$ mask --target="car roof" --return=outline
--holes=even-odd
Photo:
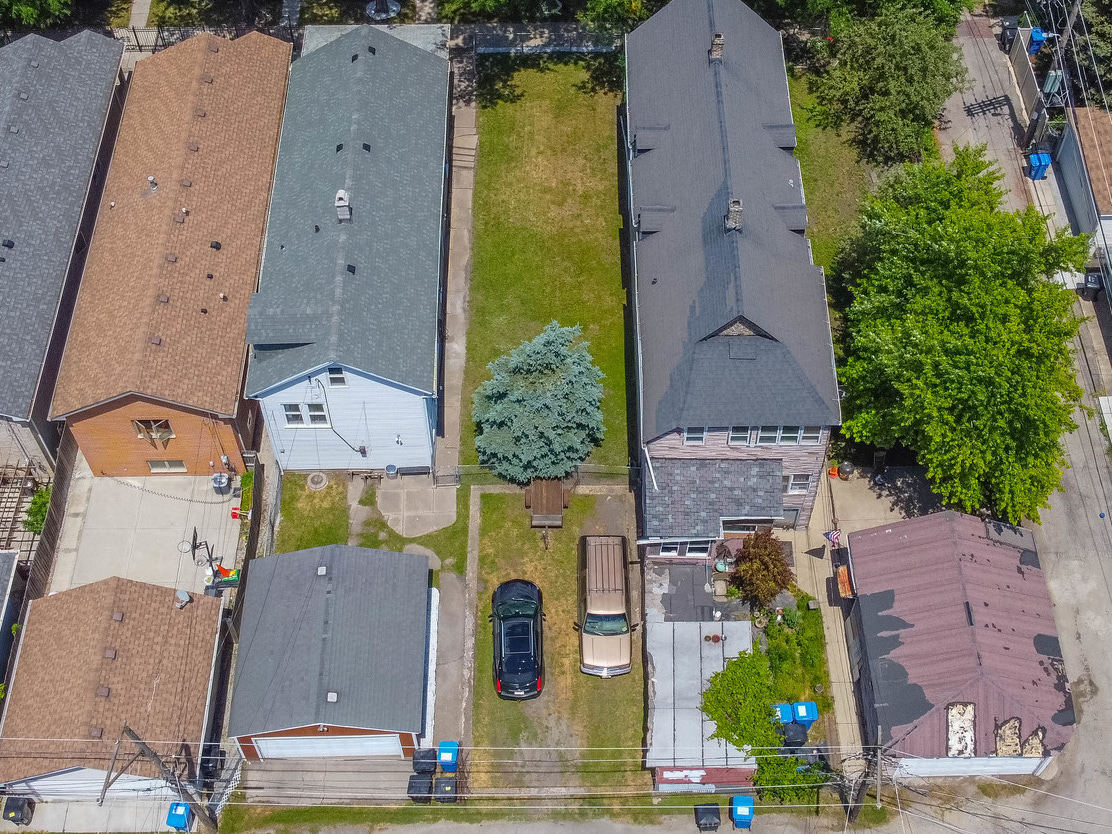
[[[593,536],[585,538],[584,545],[586,557],[586,582],[587,608],[589,613],[600,614],[614,614],[625,613],[626,605],[625,588],[626,576],[625,571],[624,538],[619,536]]]

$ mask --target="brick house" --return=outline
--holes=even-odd
[[[667,558],[706,557],[715,539],[772,525],[791,527],[808,523],[823,471],[830,430],[841,422],[823,271],[813,263],[806,231],[807,217],[799,164],[791,152],[796,143],[779,33],[738,0],[674,0],[626,37],[627,101],[622,121],[628,168],[626,226],[630,231],[637,360],[638,430],[642,470],[642,542],[649,554]]]
[[[195,36],[139,63],[133,73],[52,404],[51,418],[65,420],[94,474],[119,476],[174,472],[205,475],[215,470],[243,472],[242,451],[251,445],[256,411],[242,396],[246,357],[246,320],[249,300],[255,286],[288,72],[291,45],[254,32],[232,42],[209,34]]]

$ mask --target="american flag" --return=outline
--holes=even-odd
[[[823,534],[826,539],[830,542],[832,546],[837,547],[839,543],[841,531],[836,529],[834,530],[828,531]]]

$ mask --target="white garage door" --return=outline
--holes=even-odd
[[[260,758],[331,757],[358,756],[392,756],[401,757],[403,753],[400,735],[393,734],[331,736],[323,734],[317,736],[257,738],[253,741]]]

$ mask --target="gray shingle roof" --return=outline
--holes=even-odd
[[[805,237],[806,210],[799,166],[791,152],[795,139],[779,33],[738,0],[674,0],[627,36],[627,127],[638,151],[631,162],[632,216],[642,232],[635,244],[637,317],[642,365],[642,422],[645,441],[684,425],[739,424],[838,424],[840,416],[823,276],[813,262]],[[724,222],[731,198],[742,201],[741,230],[727,233]],[[709,61],[708,52],[715,32],[725,36],[721,61]]]
[[[644,535],[648,537],[681,538],[718,538],[721,532],[721,518],[779,518],[783,515],[782,494],[782,466],[780,460],[652,459],[652,479],[645,479]]]
[[[247,393],[252,396],[302,373],[336,361],[426,392],[435,392],[449,62],[372,26],[362,26],[313,51],[292,64],[258,293],[252,299],[248,322],[248,342],[255,346],[248,372]],[[338,223],[334,201],[339,188],[349,192],[352,222]]]
[[[426,557],[343,545],[332,545],[257,559],[249,564],[228,735],[240,736],[315,724],[420,733],[423,729],[428,623],[428,565]],[[325,700],[329,690],[339,694],[335,704]],[[326,566],[326,575],[318,576],[318,566]]]
[[[13,241],[13,248],[0,248],[0,306],[9,320],[0,337],[0,414],[19,419],[28,419],[50,339],[118,71],[122,43],[88,31],[58,42],[30,34],[0,49],[0,238]]]

